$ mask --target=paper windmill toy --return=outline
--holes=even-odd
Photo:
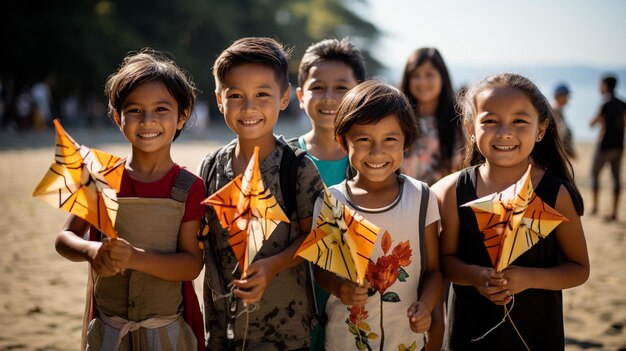
[[[377,236],[380,229],[357,213],[339,202],[336,198],[331,195],[328,189],[324,186],[324,196],[323,203],[314,228],[297,251],[296,254],[316,264],[321,267],[360,285],[364,284],[364,278]]]
[[[567,219],[544,202],[535,194],[530,177],[531,166],[519,181],[503,191],[489,195],[462,205],[471,207],[476,217],[479,228],[484,235],[484,244],[490,256],[493,266],[499,273],[517,258],[538,242],[549,235],[559,224]]]
[[[33,196],[38,197],[54,206],[65,210],[83,219],[111,238],[116,238],[117,234],[114,228],[118,205],[116,195],[119,190],[123,171],[124,159],[76,143],[61,126],[59,121],[55,119],[56,139],[55,161],[33,192]]]
[[[229,241],[239,265],[243,277],[245,277],[247,268],[265,241],[280,222],[290,222],[269,189],[265,188],[261,177],[258,158],[259,148],[255,146],[253,155],[243,175],[238,176],[214,194],[207,198],[201,203],[213,206],[223,228],[229,229]]]

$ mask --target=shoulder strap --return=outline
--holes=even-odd
[[[195,181],[195,176],[189,171],[183,168],[181,168],[176,178],[169,197],[179,202],[186,203],[188,193]]]
[[[476,169],[477,166],[473,166],[461,170],[457,179],[455,187],[456,197],[457,204],[462,204],[474,199],[473,196],[477,182]],[[458,211],[462,207],[457,207]]]
[[[223,266],[220,259],[220,255],[215,235],[209,234],[209,216],[215,217],[214,212],[207,211],[202,218],[201,226],[198,232],[197,238],[200,248],[204,250],[204,255],[206,274],[213,283],[215,292],[211,294],[215,304],[221,304],[222,311],[228,311],[227,299],[217,300],[216,296],[226,295],[229,292],[223,277]],[[221,148],[207,155],[203,161],[199,170],[200,175],[204,182],[207,194],[209,194],[209,186],[216,174],[217,156]]]
[[[209,189],[209,185],[216,172],[216,159],[218,154],[222,148],[218,148],[218,149],[208,154],[203,161],[201,168],[199,171],[199,176],[203,179],[207,193],[208,195]]]
[[[284,209],[287,216],[290,217],[293,212],[296,208],[297,200],[297,192],[296,185],[298,169],[300,166],[302,158],[306,155],[306,151],[296,146],[298,142],[297,138],[292,138],[296,144],[289,144],[283,148],[283,152],[279,172],[281,193],[283,197]],[[313,314],[311,320],[311,327],[315,328],[320,322],[323,326],[325,323],[325,317],[323,311],[319,311],[317,303],[316,291],[315,293],[313,266],[310,262],[307,262],[307,285],[309,289],[307,295]],[[298,225],[298,223],[292,223],[292,225]]]
[[[293,147],[300,148],[299,141],[299,137],[291,137],[293,138],[286,139],[286,142]]]
[[[183,307],[183,315],[184,319],[191,328],[198,344],[198,351],[204,350],[204,322],[196,294],[193,285],[193,281],[182,281]],[[181,168],[179,173],[176,178],[169,197],[181,203],[186,203],[188,194],[195,181],[195,177],[188,169]]]
[[[294,149],[288,145],[283,148],[283,152],[280,165],[279,173],[281,193],[283,198],[285,214],[289,217],[296,208],[297,199],[296,201],[297,190],[296,186],[298,169],[301,163],[302,158],[306,153],[305,151],[298,148]]]
[[[422,278],[424,273],[426,269],[426,257],[427,253],[425,248],[425,244],[424,240],[425,236],[425,225],[430,193],[430,188],[420,181],[419,186],[421,195],[418,225],[419,225],[420,247],[420,271],[419,286],[421,290],[422,282]],[[420,295],[421,291],[419,291],[418,292],[418,296]]]

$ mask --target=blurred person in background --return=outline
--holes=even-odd
[[[30,94],[31,92],[33,103],[33,109],[32,124],[34,128],[41,130],[52,124],[52,116],[51,105],[52,95],[48,79],[43,79],[45,80],[35,83],[31,88]]]
[[[455,95],[448,70],[438,49],[425,47],[415,50],[407,60],[400,87],[414,107],[419,129],[418,137],[405,156],[401,169],[402,173],[425,182],[431,185],[443,177],[459,169],[462,161],[461,151],[463,144],[462,132],[459,123],[458,115],[455,109]]]
[[[604,101],[599,111],[591,120],[590,127],[600,124],[599,141],[594,156],[592,166],[592,186],[593,194],[591,214],[596,214],[598,210],[599,182],[599,173],[606,163],[610,164],[611,173],[613,181],[613,204],[611,213],[605,219],[609,221],[616,221],[621,187],[620,181],[621,171],[621,164],[624,147],[624,133],[626,113],[626,103],[616,97],[615,90],[617,83],[616,77],[612,75],[605,75],[600,82],[600,91]]]
[[[568,158],[572,159],[576,159],[576,154],[573,141],[572,132],[566,120],[563,112],[569,100],[570,94],[571,92],[568,86],[564,83],[560,83],[554,88],[553,97],[554,98],[552,106],[555,113],[555,120],[563,138],[565,148]]]
[[[417,137],[411,147],[405,153],[404,159],[400,169],[402,173],[431,185],[450,173],[459,170],[462,162],[463,136],[455,106],[456,97],[447,67],[440,52],[436,48],[424,47],[416,50],[409,56],[402,77],[400,88],[413,106],[419,130]],[[439,303],[434,309],[432,315],[432,322],[429,332],[429,339],[425,351],[441,350],[445,326],[443,304]]]
[[[15,108],[16,120],[18,129],[23,130],[31,127],[32,123],[33,109],[33,100],[28,86],[24,85],[19,89],[19,92],[15,98]]]
[[[209,126],[210,119],[209,110],[209,106],[207,101],[198,99],[195,104],[192,115],[193,123],[193,135],[199,137],[205,137]]]

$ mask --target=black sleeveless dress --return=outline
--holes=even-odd
[[[446,350],[527,350],[522,341],[508,319],[482,339],[478,341],[470,341],[480,337],[502,320],[505,307],[496,305],[481,295],[474,287],[453,284],[449,305],[448,320],[444,345]],[[518,330],[531,350],[564,350],[564,335],[562,301],[562,292],[539,289],[529,289],[515,295],[513,308],[510,315]],[[458,207],[460,230],[459,237],[458,258],[469,264],[492,267],[491,261],[483,243],[483,235],[479,230],[473,211],[468,207]],[[551,267],[562,263],[560,248],[553,232],[515,260],[513,265],[529,267]],[[476,166],[461,170],[456,186],[457,204],[460,205],[476,199]],[[554,207],[562,181],[546,172],[534,192],[547,204]]]

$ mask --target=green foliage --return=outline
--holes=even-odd
[[[382,301],[389,302],[400,302],[400,298],[398,294],[394,292],[387,292],[381,297]]]
[[[113,72],[127,53],[149,47],[169,52],[178,64],[192,75],[205,100],[213,101],[214,84],[210,70],[214,60],[221,50],[240,37],[251,36],[267,36],[276,38],[292,50],[291,68],[294,82],[299,59],[309,45],[322,39],[349,36],[363,52],[368,61],[369,75],[374,75],[381,66],[371,58],[368,49],[379,33],[377,27],[352,12],[350,6],[366,5],[364,1],[346,0],[243,0],[231,1],[197,0],[176,1],[164,0],[74,0],[58,1],[8,0],[3,3],[3,20],[0,25],[2,51],[0,69],[1,82],[12,81],[15,85],[30,84],[45,78],[49,78],[55,99],[74,93],[101,92],[107,76]]]
[[[401,266],[398,271],[399,271],[399,273],[397,279],[402,282],[406,282],[408,277],[410,276],[408,274]]]

